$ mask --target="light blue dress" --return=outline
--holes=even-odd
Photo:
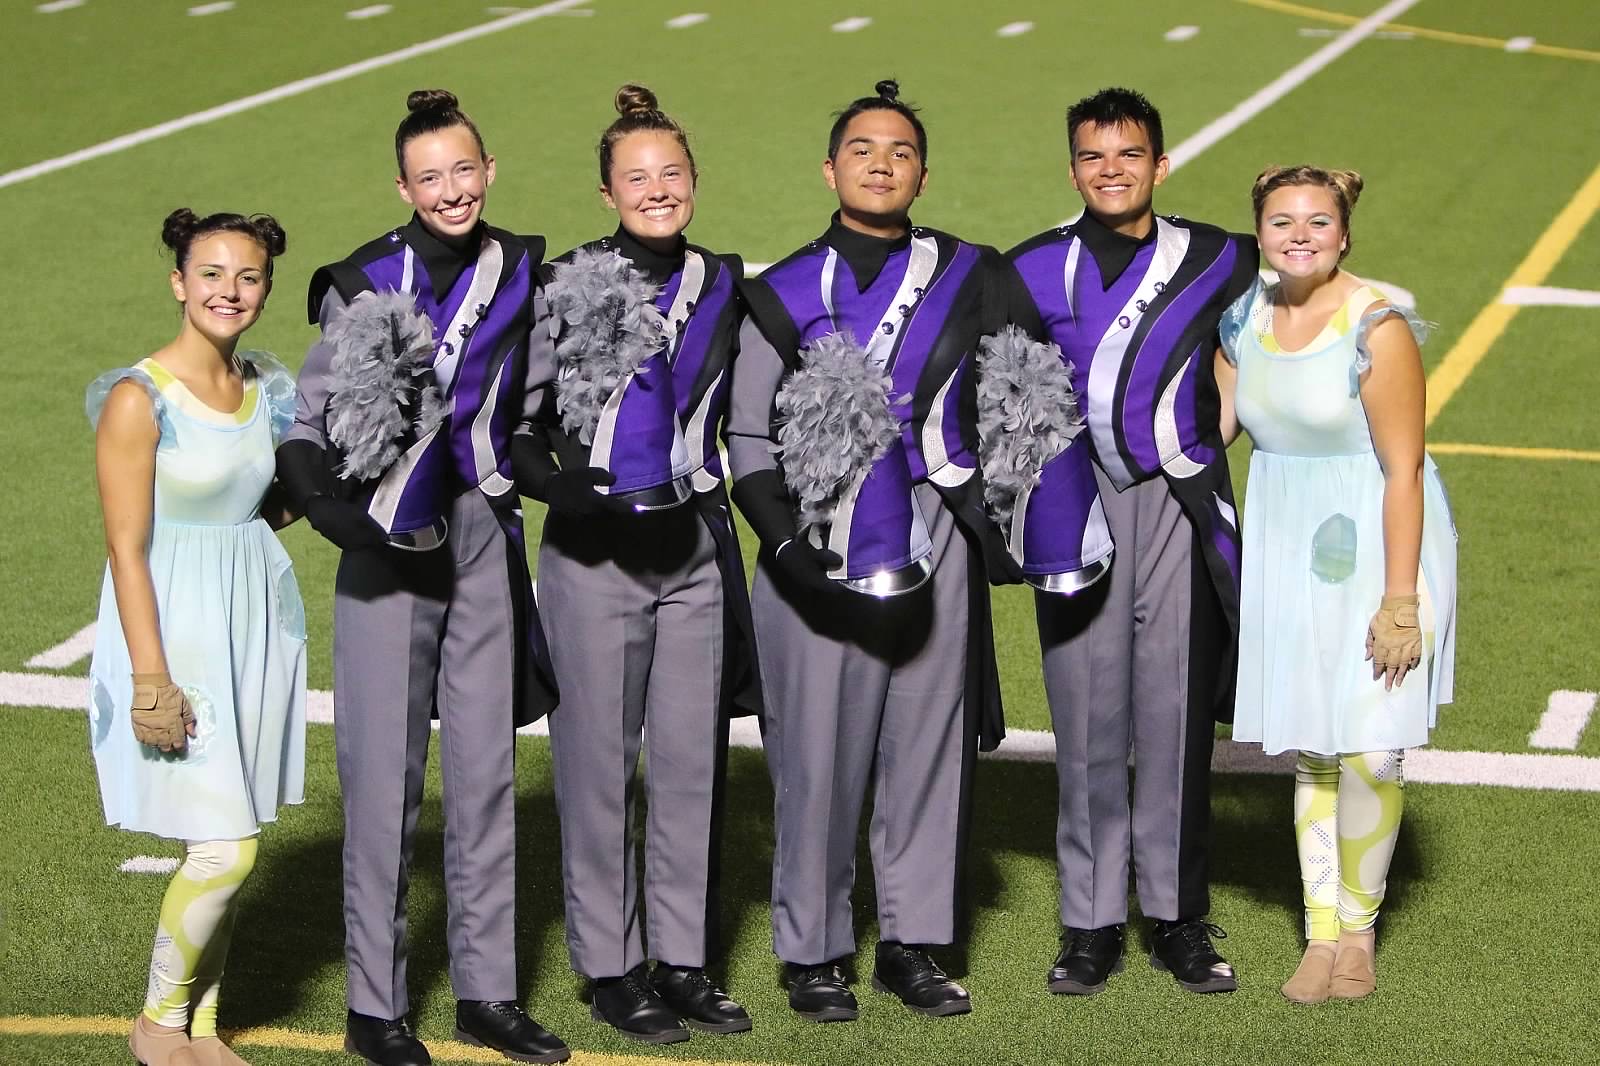
[[[1391,306],[1372,307],[1383,295],[1366,285],[1356,291],[1315,340],[1299,351],[1285,351],[1272,336],[1273,289],[1259,282],[1224,314],[1221,330],[1224,351],[1238,371],[1234,410],[1253,443],[1245,498],[1238,681],[1233,738],[1262,744],[1268,754],[1298,749],[1327,755],[1408,748],[1426,743],[1439,705],[1452,700],[1456,599],[1456,534],[1442,482],[1430,456],[1424,459],[1424,517],[1418,586],[1423,647],[1420,667],[1389,692],[1373,677],[1364,653],[1367,628],[1386,591],[1382,512],[1384,481],[1358,388],[1372,361],[1366,334],[1387,315],[1403,316],[1420,343],[1426,328],[1415,316]]]
[[[306,682],[304,610],[289,558],[258,510],[273,477],[275,444],[293,420],[294,382],[287,370],[267,353],[245,351],[245,396],[239,411],[231,414],[208,408],[152,359],[102,375],[89,386],[85,408],[94,425],[112,386],[127,379],[149,393],[159,428],[149,558],[164,650],[172,678],[186,693],[196,716],[196,732],[184,752],[165,753],[135,740],[130,724],[131,666],[108,566],[104,581],[90,673],[89,721],[91,742],[107,824],[181,840],[242,839],[276,818],[279,804],[302,802]]]

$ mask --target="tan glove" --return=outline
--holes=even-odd
[[[162,751],[181,751],[186,748],[187,738],[195,734],[195,717],[186,697],[167,672],[133,674],[133,696],[131,708],[132,731],[139,742],[157,747]]]
[[[1369,624],[1366,645],[1366,658],[1373,662],[1373,679],[1384,678],[1386,690],[1402,682],[1407,672],[1420,664],[1421,634],[1418,617],[1418,595],[1385,597]]]

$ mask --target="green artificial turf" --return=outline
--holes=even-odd
[[[691,131],[701,172],[695,241],[770,262],[821,231],[833,203],[818,174],[831,113],[890,74],[925,111],[932,176],[916,220],[1005,248],[1077,212],[1064,170],[1064,107],[1105,83],[1140,87],[1163,109],[1171,148],[1328,43],[1329,22],[1227,0],[1100,6],[1022,1],[1005,8],[947,0],[693,4],[710,19],[683,31],[661,26],[682,10],[620,0],[593,0],[590,14],[554,15],[5,188],[0,244],[10,388],[0,393],[5,459],[0,671],[12,672],[94,619],[104,561],[82,389],[102,369],[133,363],[176,330],[157,233],[175,206],[275,212],[290,234],[268,313],[247,339],[297,366],[313,336],[302,303],[309,273],[407,216],[393,192],[391,136],[409,89],[443,85],[457,91],[500,162],[488,217],[514,230],[546,234],[555,253],[614,226],[595,193],[594,144],[621,81],[643,81]],[[1413,784],[1382,935],[1380,992],[1369,1002],[1298,1010],[1276,994],[1298,954],[1297,894],[1286,777],[1216,777],[1215,912],[1244,986],[1230,997],[1186,996],[1134,955],[1107,995],[1086,1001],[1050,998],[1041,980],[1055,948],[1054,781],[1048,764],[981,763],[972,864],[973,924],[966,955],[949,960],[976,997],[972,1017],[927,1023],[865,988],[860,1023],[820,1028],[792,1019],[775,984],[767,927],[771,794],[758,752],[733,752],[724,862],[729,985],[757,1016],[755,1033],[660,1054],[766,1062],[1579,1063],[1600,1059],[1592,1001],[1597,795]],[[1419,38],[1368,40],[1177,172],[1158,194],[1158,208],[1247,229],[1249,183],[1265,165],[1303,161],[1362,169],[1369,182],[1354,221],[1352,270],[1409,288],[1438,329],[1423,358],[1436,367],[1599,163],[1600,62]],[[400,3],[379,19],[345,20],[345,5],[283,0],[192,18],[187,0],[96,1],[48,16],[21,2],[0,9],[0,91],[8,102],[0,173],[494,18],[467,0]],[[1595,636],[1600,463],[1440,454],[1462,541],[1456,704],[1441,710],[1436,747],[1522,753],[1553,689],[1600,690]],[[131,1016],[140,995],[162,879],[115,872],[131,854],[176,854],[172,846],[103,827],[81,717],[56,710],[0,709],[0,1015]],[[337,1032],[343,1012],[339,805],[329,728],[311,729],[306,804],[268,829],[235,946],[223,1023]],[[1434,441],[1599,450],[1595,309],[1524,308],[1429,429]],[[589,1022],[562,947],[556,832],[545,742],[519,742],[519,938],[525,990],[534,1013],[585,1051],[647,1054]],[[1586,1],[1422,0],[1398,20],[1415,26],[1600,51],[1600,27]],[[425,1036],[449,1036],[437,778],[430,778],[412,890],[413,982]],[[1029,593],[995,592],[996,636],[1012,727],[1047,729]],[[311,687],[328,689],[333,550],[302,523],[283,532],[307,603]],[[125,1062],[120,1038],[0,1037],[0,1065]],[[1600,220],[1589,221],[1544,284],[1600,290]],[[872,901],[865,856],[856,900],[863,968],[870,962]],[[252,1047],[255,1063],[332,1063],[345,1057]],[[1365,16],[1380,0],[1309,0],[1323,9]],[[875,20],[853,35],[828,29],[851,15]],[[1590,728],[1576,754],[1600,757],[1600,728]],[[1033,31],[999,39],[996,27],[1022,19]],[[1187,23],[1201,32],[1180,43],[1162,34]],[[529,506],[530,544],[537,544],[541,509]],[[1249,445],[1232,453],[1242,486]]]

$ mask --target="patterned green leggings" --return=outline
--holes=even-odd
[[[1387,876],[1403,811],[1403,750],[1326,756],[1301,751],[1296,766],[1295,815],[1297,847],[1303,887],[1307,939],[1335,940],[1341,931],[1364,931],[1372,928],[1385,893]]]
[[[254,866],[257,853],[257,839],[250,838],[234,841],[186,842],[187,857],[169,884],[163,899],[153,952],[144,1015],[150,1022],[169,1027],[189,1026],[192,1038],[215,1036],[220,985],[236,912],[237,891]]]

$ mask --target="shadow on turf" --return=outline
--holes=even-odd
[[[272,1025],[299,1011],[312,990],[333,968],[342,991],[342,923],[326,920],[342,907],[341,839],[326,832],[280,841],[250,886],[250,920],[239,925],[228,989],[228,1021],[234,1026]],[[1301,902],[1292,823],[1292,777],[1227,775],[1212,780],[1213,806],[1212,884],[1274,907],[1282,917],[1272,929],[1232,929],[1233,936],[1297,941],[1301,934]],[[1031,855],[1054,864],[1056,784],[1053,765],[985,762],[978,767],[965,887],[967,928],[975,915],[1001,907],[1004,888],[998,858],[1005,853]],[[569,987],[580,995],[584,983],[565,968],[537,968],[547,941],[562,939],[559,832],[549,776],[541,775],[533,787],[518,789],[518,921],[519,991],[530,1001],[541,987]],[[759,753],[737,752],[729,759],[721,854],[720,926],[730,934],[752,923],[765,932],[772,856],[772,789]],[[440,801],[429,794],[418,830],[411,879],[409,974],[413,993],[438,986],[447,969]],[[853,905],[859,946],[869,953],[875,938],[876,900],[865,834],[871,801],[863,816]],[[1383,911],[1391,915],[1405,909],[1409,886],[1420,878],[1420,858],[1410,833],[1401,832]],[[1017,964],[1035,966],[1053,954],[1054,914],[1025,916],[1041,937],[1037,956]],[[956,948],[938,953],[951,976],[965,977],[969,969],[964,930]],[[635,821],[641,857],[646,811],[642,801]],[[1136,941],[1143,936],[1137,921],[1129,932]],[[711,955],[726,958],[730,944]]]

